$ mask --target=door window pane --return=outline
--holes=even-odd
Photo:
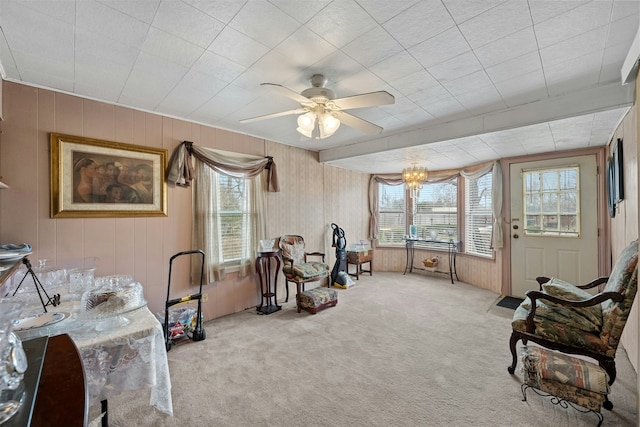
[[[568,167],[539,170],[523,171],[523,200],[526,222],[525,235],[578,237],[580,232],[579,166],[570,166]]]

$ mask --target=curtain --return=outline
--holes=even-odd
[[[194,169],[192,165],[192,156],[219,173],[234,177],[252,178],[267,170],[267,192],[279,192],[277,169],[272,157],[242,156],[237,156],[233,153],[196,146],[191,141],[184,141],[173,152],[169,162],[167,178],[169,182],[179,186],[189,187],[191,182],[194,178]]]
[[[169,163],[167,180],[178,186],[189,187],[193,180],[193,210],[192,242],[195,248],[202,249],[205,253],[205,278],[209,284],[215,280],[222,280],[230,267],[237,268],[241,277],[251,273],[254,261],[257,255],[258,241],[266,237],[266,212],[264,198],[264,191],[279,191],[276,167],[271,157],[261,157],[231,153],[195,146],[191,142],[185,141],[173,152]],[[245,179],[249,189],[250,197],[245,200],[245,210],[250,213],[250,226],[244,229],[243,242],[246,242],[239,262],[229,266],[223,263],[222,242],[218,242],[221,228],[217,214],[219,205],[218,182],[218,174]],[[192,271],[199,271],[199,266],[192,265]],[[267,171],[265,184],[262,171]]]
[[[502,212],[502,172],[499,160],[472,166],[461,170],[460,175],[466,178],[473,179],[477,179],[489,172],[492,172],[492,211],[493,221],[491,245],[492,249],[498,249],[503,247]]]
[[[459,176],[467,178],[476,179],[491,171],[492,171],[492,214],[494,218],[492,230],[492,248],[497,249],[503,247],[502,212],[502,171],[499,161],[493,161],[468,167],[458,170],[429,171],[426,182],[431,183],[445,182]],[[398,185],[403,184],[401,174],[390,174],[386,175],[372,175],[369,184],[369,210],[370,214],[369,229],[369,239],[373,240],[378,238],[378,223],[379,219],[378,206],[378,184],[381,183],[388,185]]]

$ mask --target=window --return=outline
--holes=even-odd
[[[492,212],[492,173],[490,172],[480,177],[473,179],[465,179],[465,252],[472,254],[484,256],[492,256],[491,240],[492,234],[493,217]]]
[[[578,237],[580,233],[579,166],[574,166],[559,168],[528,171],[523,171],[523,184],[524,214],[526,220],[525,235]]]
[[[378,243],[381,245],[404,245],[403,237],[407,234],[405,198],[406,193],[404,185],[396,185],[378,184],[378,208],[379,212],[378,231]]]
[[[214,183],[216,187],[215,193],[217,197],[217,209],[213,210],[212,214],[218,216],[214,222],[217,226],[217,239],[218,249],[221,256],[221,263],[232,263],[251,256],[250,249],[247,244],[253,240],[250,238],[251,222],[252,215],[249,202],[251,187],[244,178],[236,178],[218,174],[212,171],[215,176]]]
[[[425,183],[420,191],[415,204],[415,211],[413,222],[417,227],[417,236],[420,238],[432,238],[440,240],[458,240],[457,223],[458,201],[457,178],[450,181],[441,183]]]

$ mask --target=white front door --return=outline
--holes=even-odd
[[[510,229],[511,249],[511,292],[513,296],[524,298],[527,290],[540,288],[535,278],[539,276],[556,277],[574,284],[583,284],[597,277],[598,272],[597,217],[597,172],[595,155],[589,155],[558,159],[512,164],[510,168],[511,210]],[[526,189],[522,181],[527,183]]]

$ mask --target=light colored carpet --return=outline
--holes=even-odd
[[[375,273],[372,277],[363,275],[353,288],[339,291],[339,304],[314,315],[296,312],[294,303],[285,304],[283,310],[266,316],[257,314],[254,309],[206,322],[206,340],[177,345],[168,353],[172,384],[174,417],[166,416],[149,406],[148,393],[126,393],[109,401],[111,426],[479,426],[596,426],[598,417],[591,413],[583,414],[571,408],[564,409],[529,391],[526,402],[522,401],[519,376],[506,372],[512,358],[508,348],[512,310],[494,306],[500,295],[459,282],[453,285],[445,278],[423,274]],[[604,426],[636,426],[637,410],[636,374],[621,347],[617,357],[618,377],[609,396],[615,406],[612,412],[604,410]],[[94,417],[100,408],[93,406],[89,414]]]

